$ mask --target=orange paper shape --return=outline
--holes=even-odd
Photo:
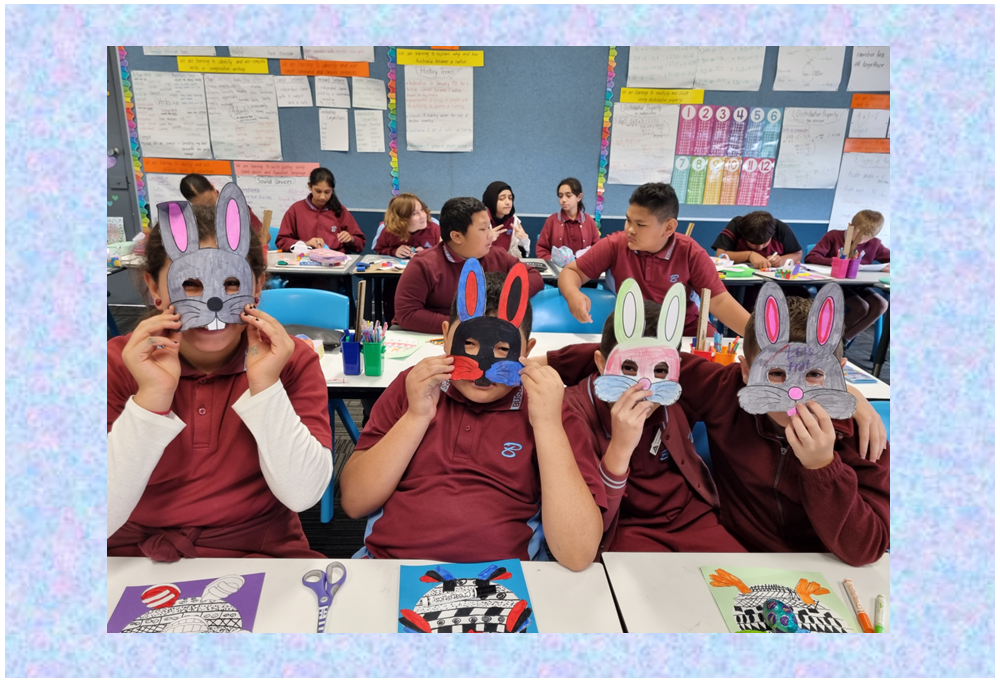
[[[752,591],[739,578],[718,567],[715,574],[710,575],[711,585],[715,587],[736,587],[743,595]]]
[[[798,595],[806,605],[813,605],[815,603],[811,596],[828,594],[829,590],[823,587],[816,582],[808,582],[805,578],[801,578],[797,584],[795,590]]]
[[[890,153],[890,138],[849,138],[845,140],[844,152],[877,153]]]
[[[231,161],[226,160],[198,160],[153,158],[147,157],[142,162],[146,173],[190,174],[197,173],[204,175],[232,175]]]
[[[887,110],[890,108],[889,95],[859,94],[855,94],[852,98],[851,108],[868,109],[882,109]]]
[[[349,62],[318,60],[280,60],[280,70],[282,75],[301,75],[351,77],[355,76],[362,77],[369,77],[369,62]]]

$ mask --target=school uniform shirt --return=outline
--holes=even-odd
[[[370,556],[377,558],[426,559],[453,562],[479,562],[514,557],[528,561],[541,543],[541,486],[536,449],[528,413],[528,396],[523,386],[515,387],[504,397],[487,405],[470,401],[446,381],[433,418],[393,494],[378,511],[369,517],[364,543]],[[379,398],[357,443],[357,450],[373,448],[405,414],[408,408],[405,383],[411,367],[400,374]],[[599,508],[608,508],[596,461],[577,455],[578,466]]]
[[[679,402],[690,422],[704,421],[712,454],[714,477],[719,490],[722,524],[752,552],[830,552],[849,565],[858,566],[876,562],[889,546],[890,456],[888,445],[877,463],[860,458],[854,420],[832,420],[837,435],[833,461],[821,469],[805,469],[784,437],[783,430],[773,431],[767,415],[752,415],[739,408],[737,393],[744,385],[739,364],[722,366],[683,352],[680,379],[683,389]]]
[[[366,238],[347,208],[343,206],[340,217],[324,205],[321,209],[314,206],[309,197],[290,206],[282,220],[281,227],[276,238],[276,245],[280,251],[289,251],[296,241],[306,242],[315,237],[322,238],[331,249],[358,253],[364,250]],[[337,234],[345,230],[355,238],[349,244],[341,244]]]
[[[677,282],[684,283],[688,298],[683,335],[697,335],[698,308],[690,298],[691,292],[700,293],[702,288],[709,288],[714,296],[727,292],[713,263],[703,248],[692,239],[676,232],[671,236],[666,245],[660,252],[652,253],[636,251],[629,248],[625,232],[621,231],[602,238],[575,262],[581,271],[590,279],[596,279],[609,268],[619,287],[627,278],[634,278],[638,283],[645,300],[661,303],[670,287]],[[714,334],[714,329],[709,323],[709,334]]]
[[[846,239],[846,230],[831,230],[826,233],[805,258],[805,262],[831,266],[833,258],[837,258],[839,250],[844,247]],[[873,238],[856,248],[865,252],[860,260],[860,264],[870,264],[876,261],[887,265],[890,261],[890,250],[877,238]]]
[[[465,259],[451,251],[444,242],[439,242],[433,248],[419,252],[410,261],[400,278],[395,297],[395,323],[410,331],[439,335],[443,332],[441,323],[449,318],[452,303],[458,291],[458,283]],[[501,250],[491,249],[480,261],[484,272],[500,272],[506,275],[520,260]],[[529,297],[542,290],[544,285],[540,275],[534,268],[526,265],[529,279]]]
[[[581,343],[568,345],[560,349],[553,350],[546,353],[546,360],[548,365],[557,371],[566,386],[572,387],[584,381],[598,370],[594,358],[594,352],[600,349],[600,343]]]
[[[497,250],[510,252],[513,238],[513,227],[516,216],[513,212],[500,223],[494,221],[491,214],[491,228],[496,228],[503,224],[505,229],[492,244],[491,250]]]
[[[539,258],[546,259],[551,259],[551,250],[558,247],[567,246],[575,253],[581,249],[591,246],[599,240],[599,236],[596,224],[593,219],[582,211],[578,212],[576,219],[569,219],[565,212],[561,210],[547,218],[536,244],[536,253]]]
[[[563,420],[572,448],[577,457],[586,454],[601,461],[600,473],[605,486],[609,507],[605,514],[605,533],[601,546],[602,551],[742,552],[745,548],[721,526],[717,513],[718,495],[707,466],[694,450],[690,429],[683,412],[678,406],[660,407],[647,419],[625,475],[613,475],[604,467],[603,458],[611,443],[612,429],[611,405],[596,397],[594,382],[600,375],[596,372],[583,382],[566,390],[563,408]]]
[[[245,334],[231,362],[215,372],[202,374],[181,358],[181,376],[167,417],[139,408],[132,399],[139,387],[121,357],[131,334],[108,340],[108,397],[107,401],[109,504],[108,555],[148,556],[155,560],[174,561],[182,557],[236,557],[254,555],[285,557],[317,557],[308,544],[295,510],[308,509],[320,498],[332,475],[331,438],[325,382],[315,350],[296,338],[294,352],[281,371],[278,383],[251,397],[245,366],[247,342]]]
[[[763,249],[754,249],[750,247],[742,236],[738,236],[737,225],[742,216],[731,219],[710,247],[714,250],[720,249],[729,252],[751,251],[765,257],[776,255],[792,254],[803,250],[793,232],[785,222],[776,219],[776,226],[775,233]]]
[[[397,236],[386,229],[382,229],[374,247],[375,253],[384,255],[393,256],[400,246],[407,245],[425,250],[432,248],[440,242],[440,226],[436,223],[429,220],[425,228],[416,232],[408,234],[407,238],[402,240]]]

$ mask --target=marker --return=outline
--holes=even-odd
[[[887,600],[884,595],[879,594],[876,600],[874,633],[885,633],[885,618],[888,613],[888,609]]]
[[[870,619],[864,609],[851,580],[844,580],[844,585],[854,606],[855,611],[864,633],[874,633]]]

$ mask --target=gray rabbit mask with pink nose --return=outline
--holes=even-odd
[[[738,392],[740,406],[751,415],[778,411],[792,413],[797,403],[815,401],[834,419],[849,419],[856,410],[856,398],[847,391],[843,370],[835,352],[843,334],[844,302],[841,288],[833,282],[824,286],[813,301],[808,318],[805,342],[789,342],[790,324],[787,303],[781,287],[773,283],[766,283],[760,291],[754,313],[754,328],[759,351],[751,366],[747,386]],[[769,376],[772,370],[784,371],[784,383],[773,382]]]

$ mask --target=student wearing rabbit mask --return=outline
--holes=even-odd
[[[217,207],[190,206],[186,201],[159,204],[159,225],[153,227],[145,255],[144,277],[155,304],[156,314],[142,321],[134,332],[108,341],[108,555],[147,556],[158,561],[175,561],[183,557],[239,557],[243,556],[318,557],[309,547],[296,513],[318,502],[332,475],[331,434],[326,408],[326,386],[315,352],[301,340],[291,338],[274,318],[256,308],[265,270],[259,239],[250,228],[249,211],[240,188],[230,183],[221,191]]]

